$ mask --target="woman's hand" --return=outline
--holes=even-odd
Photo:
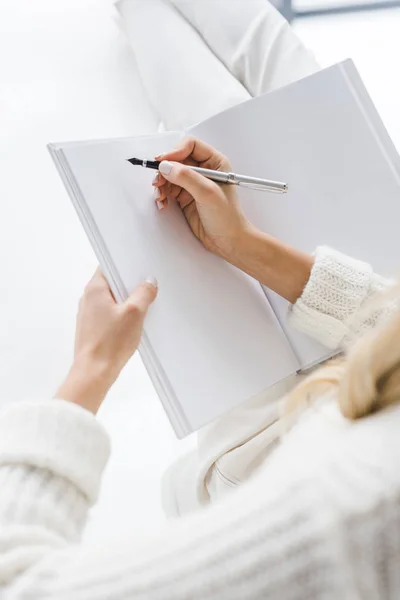
[[[156,198],[159,208],[164,208],[171,197],[178,201],[193,232],[206,248],[247,273],[291,302],[294,303],[301,294],[309,278],[314,258],[289,246],[259,230],[247,221],[240,207],[235,186],[230,184],[220,185],[189,169],[187,165],[194,165],[214,170],[231,171],[228,159],[210,146],[192,136],[182,140],[176,149],[155,158],[162,161],[159,168],[161,174],[157,175],[153,183],[156,189]]]
[[[160,172],[153,182],[157,204],[160,209],[165,208],[169,198],[177,200],[182,209],[190,227],[195,235],[207,249],[222,257],[230,262],[235,262],[235,255],[239,252],[248,232],[251,228],[240,207],[235,186],[231,185],[220,185],[189,169],[187,165],[194,165],[209,169],[230,172],[230,165],[228,159],[208,145],[192,137],[187,137],[172,151],[155,158],[163,161],[160,166]]]
[[[157,295],[157,285],[155,280],[148,280],[139,285],[123,304],[117,304],[101,271],[98,269],[92,279],[86,287],[79,305],[76,329],[74,363],[66,380],[57,392],[56,397],[76,403],[91,411],[96,413],[103,399],[125,365],[139,345],[144,318],[150,305]]]

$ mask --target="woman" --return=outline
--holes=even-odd
[[[286,400],[286,408],[301,407],[312,399],[312,405],[303,411],[280,445],[240,489],[194,514],[170,522],[155,536],[139,540],[134,531],[118,544],[84,549],[77,544],[90,507],[96,501],[102,473],[109,453],[108,436],[93,416],[128,359],[137,348],[145,314],[157,293],[154,279],[141,284],[123,305],[117,306],[101,273],[97,272],[85,291],[78,314],[74,363],[55,400],[16,405],[0,415],[0,536],[0,576],[3,598],[12,599],[185,599],[398,598],[400,590],[400,381],[400,316],[388,302],[362,318],[361,311],[366,302],[389,285],[365,264],[323,247],[313,257],[288,247],[249,224],[241,211],[234,187],[217,185],[188,169],[182,162],[226,170],[227,159],[213,149],[189,137],[176,149],[165,155],[155,184],[158,202],[176,197],[194,234],[211,250],[254,276],[293,302],[291,322],[317,339],[342,344],[359,337],[342,363],[323,367]]]

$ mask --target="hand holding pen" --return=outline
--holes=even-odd
[[[294,250],[267,233],[261,231],[248,221],[241,208],[237,193],[237,185],[220,185],[194,171],[189,167],[196,166],[221,172],[228,172],[232,169],[226,157],[202,141],[192,138],[184,138],[174,150],[156,158],[162,161],[153,183],[155,190],[155,200],[159,209],[163,211],[168,204],[168,199],[175,199],[180,206],[193,233],[207,249],[272,289],[291,302],[295,301],[306,283],[313,260],[303,253]],[[159,226],[163,227],[163,217],[161,212]],[[179,292],[177,292],[177,301],[179,304]],[[185,252],[184,245],[181,252]]]
[[[195,171],[190,167],[197,166],[215,171],[230,172],[230,165],[228,159],[223,155],[210,146],[199,140],[190,137],[183,139],[175,149],[155,158],[161,162],[153,182],[155,200],[160,211],[165,209],[171,199],[176,200],[180,206],[192,231],[207,249],[231,262],[232,247],[237,247],[241,244],[243,235],[247,231],[249,224],[240,206],[237,194],[237,185],[220,185]]]
[[[217,183],[226,184],[231,184],[261,191],[267,191],[275,193],[286,193],[288,188],[287,184],[282,182],[238,174],[231,172],[220,171],[196,166],[189,166],[192,170],[209,179]],[[135,166],[139,166],[156,170],[160,170],[161,160],[151,160],[135,158],[128,159],[128,162]]]
[[[261,191],[267,191],[275,193],[286,193],[288,188],[287,184],[283,182],[250,176],[243,175],[225,171],[215,170],[203,166],[189,165],[191,169],[203,176],[217,183],[227,184],[231,184],[249,188]],[[160,164],[163,158],[162,154],[154,160],[134,158],[127,159],[133,166],[140,166],[156,170],[159,170]]]

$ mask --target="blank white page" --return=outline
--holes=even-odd
[[[148,275],[156,276],[159,282],[158,298],[151,308],[145,323],[143,358],[178,435],[189,433],[239,403],[266,389],[298,368],[298,362],[259,284],[241,272],[205,250],[192,234],[179,207],[172,202],[166,210],[158,211],[153,198],[152,181],[154,171],[130,165],[125,159],[134,156],[149,158],[173,145],[174,137],[170,135],[63,146],[63,153],[97,229],[95,236],[105,247],[111,260],[107,267],[118,272],[114,279],[121,282],[119,295],[123,297]]]
[[[293,84],[235,107],[193,128],[190,132],[212,144],[229,157],[236,172],[288,182],[289,192],[283,195],[240,189],[240,194],[247,216],[263,230],[304,251],[313,252],[317,245],[325,244],[372,264],[375,270],[385,275],[395,275],[400,263],[399,223],[400,219],[400,174],[399,158],[367,93],[352,62],[345,61]],[[327,350],[305,336],[291,329],[285,322],[288,303],[269,290],[268,297],[303,367],[326,356]]]

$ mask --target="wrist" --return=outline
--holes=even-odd
[[[96,415],[99,408],[115,379],[115,378],[109,366],[89,356],[77,356],[65,380],[56,393],[56,397],[79,405]]]
[[[292,303],[296,302],[300,296],[310,276],[313,260],[311,255],[297,250],[285,244],[279,240],[261,231],[250,224],[243,231],[235,250],[235,254],[230,261],[233,265],[242,270]]]

